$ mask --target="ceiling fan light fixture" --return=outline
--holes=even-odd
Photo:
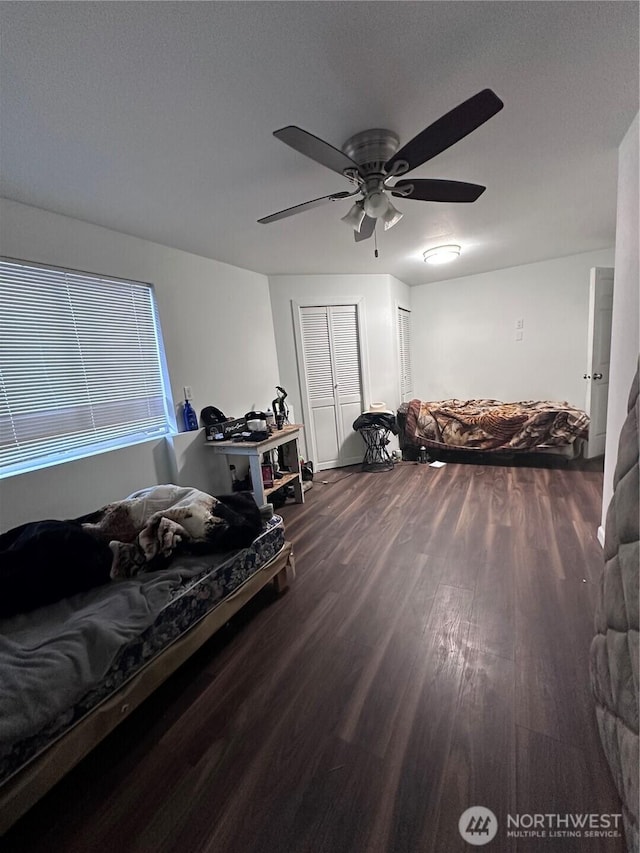
[[[458,258],[461,251],[461,246],[453,244],[449,244],[432,248],[423,253],[423,257],[425,262],[432,265],[438,265],[448,263]]]
[[[389,201],[387,211],[383,214],[381,218],[384,224],[384,230],[386,231],[395,226],[402,218],[403,214]]]
[[[389,208],[390,201],[383,190],[375,190],[368,194],[364,200],[364,212],[371,218],[375,219],[383,217]]]
[[[358,202],[354,203],[346,215],[340,219],[356,231],[359,232],[363,221],[365,217],[362,200]]]

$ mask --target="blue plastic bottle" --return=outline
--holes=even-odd
[[[185,431],[198,430],[198,420],[195,412],[190,404],[189,400],[185,400],[183,407],[183,418]]]

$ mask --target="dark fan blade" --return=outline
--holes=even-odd
[[[407,173],[434,157],[469,134],[502,109],[504,105],[491,89],[484,89],[443,116],[415,137],[398,151],[384,166],[388,173],[397,161],[404,161],[408,163]]]
[[[283,210],[257,220],[259,224],[265,224],[285,218],[294,215],[298,213],[321,205],[328,201],[331,201],[346,198],[354,194],[347,191],[343,191],[315,199]]]
[[[417,180],[398,181],[390,190],[394,196],[417,200],[440,202],[474,202],[485,191],[486,187],[470,183],[448,180],[426,179],[415,179]],[[405,187],[413,187],[412,191],[408,193],[395,192]]]
[[[323,140],[295,126],[288,126],[274,132],[274,136],[304,155],[341,174],[347,169],[353,169],[359,173],[359,168],[357,164],[341,151]]]
[[[376,220],[368,216],[365,216],[359,232],[354,231],[354,236],[356,243],[367,239],[371,237],[375,229],[376,224]]]

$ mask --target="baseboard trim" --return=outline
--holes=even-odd
[[[601,524],[598,528],[597,533],[597,538],[602,548],[604,548],[605,538],[605,534],[604,529],[602,525]]]

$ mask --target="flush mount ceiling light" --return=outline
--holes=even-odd
[[[459,245],[451,244],[435,247],[423,252],[424,262],[434,265],[442,264],[450,262],[456,259],[460,254],[461,249]]]

